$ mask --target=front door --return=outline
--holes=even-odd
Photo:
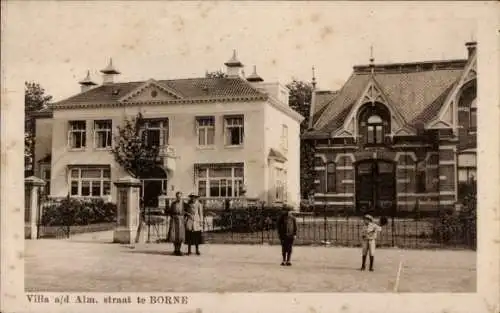
[[[395,164],[391,162],[379,160],[369,160],[360,162],[356,166],[356,211],[360,213],[370,212],[376,215],[389,215],[391,210],[394,209],[396,192],[395,191]]]

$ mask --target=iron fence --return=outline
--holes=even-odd
[[[476,245],[476,219],[455,213],[438,216],[419,218],[389,218],[388,224],[384,226],[378,236],[377,245],[383,247],[418,248],[442,248],[475,249]],[[224,244],[279,244],[279,240],[276,226],[281,210],[261,209],[251,208],[253,209],[237,209],[206,212],[204,219],[204,238],[206,242]],[[357,246],[361,245],[361,235],[363,224],[361,217],[353,216],[333,216],[297,213],[296,215],[298,230],[295,244],[302,245],[314,245]],[[168,217],[160,210],[144,210],[144,220],[147,227],[147,242],[165,242],[168,232]]]

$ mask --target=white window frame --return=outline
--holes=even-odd
[[[477,155],[471,154],[469,153],[459,154],[458,157],[457,176],[457,180],[459,183],[470,182],[471,177],[470,173],[474,173],[473,177],[477,182]],[[465,171],[467,178],[466,180],[462,180],[460,179],[461,177],[460,172],[464,172]],[[472,160],[468,160],[467,158],[463,159],[462,157],[470,156],[472,155],[473,156]]]
[[[142,139],[142,137],[144,132],[147,131],[158,130],[159,132],[159,147],[165,147],[169,145],[169,129],[170,125],[169,120],[168,118],[162,118],[160,119],[145,119],[144,125],[142,127],[140,131],[140,135]],[[150,125],[153,123],[160,123],[160,125],[158,126],[154,126]]]
[[[281,146],[284,151],[287,151],[288,149],[288,126],[285,124],[282,125],[281,142]]]
[[[99,198],[108,197],[111,193],[111,173],[110,168],[106,167],[70,167],[68,173],[68,193],[70,197],[79,198]],[[86,178],[82,177],[82,170],[100,170],[100,178]],[[92,195],[93,183],[99,180],[100,195]],[[89,195],[82,195],[82,188],[83,182],[89,182]],[[76,181],[77,183],[77,194],[72,194],[72,183]],[[104,187],[105,183],[109,183],[109,193],[107,194],[104,193],[105,188]],[[72,174],[74,171],[77,173],[77,177],[73,177]],[[104,177],[107,175],[104,175],[105,171],[109,173],[108,177]]]
[[[201,116],[196,118],[196,124],[197,144],[198,147],[215,147],[215,116]],[[209,130],[212,130],[212,142],[213,143],[209,144]]]
[[[231,169],[231,177],[210,177],[210,170],[211,166],[205,166],[195,169],[196,171],[195,180],[196,190],[200,191],[200,182],[205,182],[205,197],[214,198],[233,198],[240,197],[241,193],[244,189],[245,173],[243,165],[232,165],[225,167],[215,167],[221,169],[219,168]],[[230,195],[223,196],[213,196],[210,193],[210,183],[213,181],[219,181],[219,195],[221,194],[221,189],[224,188],[231,187],[232,194]],[[235,171],[240,169],[243,173],[243,177],[237,176],[235,175]],[[199,170],[205,170],[205,175],[199,177]],[[230,186],[226,184],[225,185],[221,184],[222,181],[231,182]]]
[[[72,120],[68,122],[68,133],[67,144],[69,148],[69,150],[85,150],[87,145],[87,133],[86,135],[87,129],[86,120]],[[79,134],[81,142],[85,142],[82,146],[78,147],[74,147],[73,144],[73,136],[78,136]],[[74,127],[78,123],[83,123],[84,127],[83,129],[78,128]]]
[[[276,202],[286,203],[287,199],[287,173],[286,169],[280,167],[276,167],[275,170],[275,191],[274,198]]]
[[[96,150],[107,150],[111,149],[113,140],[112,135],[112,120],[110,119],[104,119],[102,120],[94,120],[94,129],[93,127],[94,133],[94,146]],[[98,146],[99,140],[99,136],[105,136],[106,139],[106,143],[104,147],[100,147]],[[105,123],[109,123],[109,128],[101,128],[99,124],[101,123],[103,124]],[[109,143],[108,141],[109,138]]]
[[[229,116],[224,116],[224,145],[227,147],[239,147],[243,146],[244,142],[244,116],[242,115],[227,115]],[[241,129],[240,133],[239,144],[231,144],[231,134],[230,130],[233,128],[239,128]]]

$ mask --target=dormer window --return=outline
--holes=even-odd
[[[359,124],[358,133],[364,144],[369,145],[382,145],[386,142],[385,137],[390,131],[391,116],[389,111],[385,105],[378,103],[368,103],[363,106],[360,111],[358,121],[359,119]]]
[[[383,122],[382,118],[378,115],[373,115],[368,118],[367,123],[367,143],[370,144],[383,144],[384,140],[384,135]]]

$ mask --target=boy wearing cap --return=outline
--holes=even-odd
[[[369,270],[373,272],[374,258],[374,254],[376,245],[376,241],[377,233],[381,231],[381,227],[378,224],[374,223],[374,218],[370,215],[365,215],[363,219],[364,219],[364,224],[362,230],[362,265],[360,270],[362,271],[366,269],[366,258],[369,253],[370,260]]]

